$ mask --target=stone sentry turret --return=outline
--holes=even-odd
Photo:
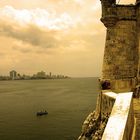
[[[138,83],[139,75],[139,65],[140,61],[139,60],[140,28],[140,1],[137,1],[135,5],[129,4],[131,5],[118,5],[115,0],[101,0],[102,8],[102,15],[101,20],[107,29],[104,56],[102,73],[101,82],[103,85],[106,81],[110,82],[110,86],[111,90],[113,90],[117,92],[124,91],[133,91]]]
[[[100,1],[102,2],[102,16],[101,20],[104,24],[106,27],[112,26],[116,24],[117,19],[116,10],[116,1],[114,0],[104,0]]]

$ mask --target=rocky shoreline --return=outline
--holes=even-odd
[[[101,114],[96,115],[96,112],[94,111],[90,113],[84,122],[82,126],[82,132],[78,139],[79,140],[101,140],[104,130],[108,121],[109,115],[108,113],[101,116]]]

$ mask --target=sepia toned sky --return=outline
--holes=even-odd
[[[101,10],[100,0],[0,0],[0,75],[8,75],[9,71],[13,69],[21,73],[32,74],[42,70],[46,72],[51,72],[57,74],[62,74],[74,77],[79,77],[100,76],[101,72],[105,39],[106,30],[102,23],[100,22]],[[126,0],[123,0],[122,3],[130,3]],[[130,1],[131,4],[134,1]]]

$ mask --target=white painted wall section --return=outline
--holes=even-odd
[[[103,134],[102,140],[130,140],[130,136],[132,135],[127,136],[129,130],[131,134],[131,132],[133,128],[133,109],[132,102],[133,94],[132,92],[128,92],[126,93],[119,93],[116,98],[115,104],[114,105],[110,116],[108,121],[107,125]]]
[[[118,94],[115,93],[110,91],[111,92],[103,92],[103,94],[110,97],[114,99],[116,99],[116,98]]]

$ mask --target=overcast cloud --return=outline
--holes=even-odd
[[[22,73],[28,73],[30,74],[38,71],[43,70],[47,72],[51,71],[55,73],[60,73],[71,76],[100,76],[103,56],[104,43],[105,37],[105,28],[100,21],[101,9],[100,0],[35,0],[31,0],[30,3],[26,0],[21,0],[20,2],[15,0],[9,0],[5,1],[0,1],[0,40],[1,58],[0,63],[2,67],[0,71],[1,74],[6,74],[9,70],[14,69]]]

